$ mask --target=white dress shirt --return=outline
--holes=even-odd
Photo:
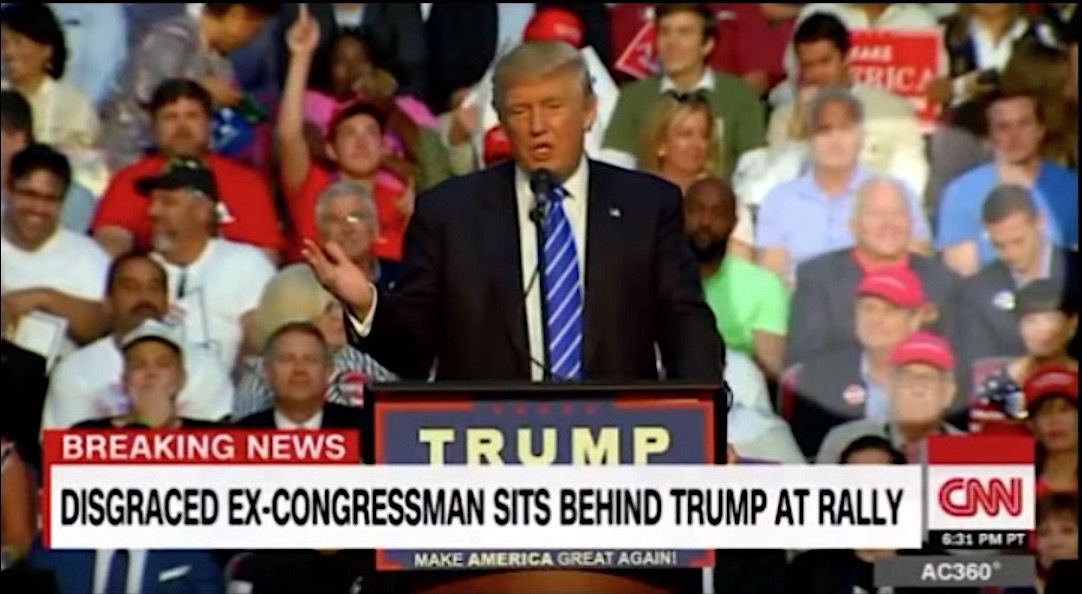
[[[128,549],[129,554],[126,584],[124,593],[118,593],[106,592],[109,570],[113,555],[117,552],[117,549],[97,549],[95,553],[94,578],[93,590],[94,594],[124,594],[140,592],[146,563],[147,549]]]
[[[281,429],[299,429],[316,430],[321,429],[322,425],[323,412],[321,408],[310,418],[300,423],[295,422],[275,408],[273,415],[274,417],[276,428]]]
[[[691,89],[678,89],[674,81],[666,75],[663,75],[660,88],[662,93],[672,90],[679,90],[689,92],[693,92],[701,90],[706,91],[714,91],[716,77],[712,69],[708,64],[700,78]]]
[[[537,237],[535,224],[530,219],[534,198],[529,182],[529,174],[516,166],[515,177],[515,188],[520,236],[520,245],[523,289],[526,294],[527,330],[531,363],[531,380],[542,381],[544,374],[545,349],[541,306],[540,273],[534,279],[534,274],[537,269]],[[580,286],[585,300],[587,199],[589,184],[589,168],[587,160],[583,155],[577,168],[562,185],[567,195],[562,202],[565,213],[572,230],[580,273]],[[350,314],[350,320],[358,334],[363,337],[370,332],[375,310],[378,305],[378,294],[373,286],[373,303],[363,321]]]

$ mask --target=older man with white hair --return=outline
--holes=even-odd
[[[340,180],[328,186],[318,196],[315,207],[315,221],[320,240],[324,243],[333,242],[339,246],[349,260],[355,264],[377,283],[377,288],[386,289],[393,280],[398,264],[378,258],[372,251],[373,244],[379,241],[380,228],[376,206],[370,190],[365,186],[353,180]]]
[[[937,260],[909,251],[914,239],[915,222],[909,205],[912,198],[909,188],[902,182],[886,176],[872,176],[862,183],[855,193],[848,227],[854,241],[854,246],[823,254],[802,264],[796,269],[796,290],[792,301],[786,362],[792,364],[812,358],[827,351],[856,346],[853,312],[857,285],[869,272],[898,267],[907,267],[919,278],[929,302],[937,311],[935,329],[949,337],[954,330],[955,304],[961,280]]]
[[[780,184],[768,193],[759,210],[756,238],[759,264],[776,272],[788,282],[792,282],[796,267],[803,262],[830,251],[851,247],[854,241],[849,225],[850,213],[857,188],[873,174],[858,160],[864,141],[864,109],[861,101],[848,90],[840,87],[828,87],[819,91],[812,100],[806,114],[806,128],[809,135],[810,163],[806,171],[797,179]],[[912,191],[907,191],[907,208],[912,222],[912,239],[909,248],[926,249],[929,243],[930,231],[918,199]]]

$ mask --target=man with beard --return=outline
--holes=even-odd
[[[689,239],[698,263],[706,301],[714,314],[718,330],[728,347],[750,355],[769,378],[776,379],[782,370],[788,314],[788,293],[779,278],[760,266],[737,257],[726,257],[726,247],[737,222],[736,206],[737,200],[730,186],[718,178],[709,177],[697,181],[689,187],[684,200],[685,233]]]
[[[227,158],[211,153],[212,101],[210,94],[196,82],[188,79],[168,79],[156,88],[148,107],[152,117],[156,151],[117,172],[102,197],[91,225],[93,235],[105,250],[116,256],[132,249],[147,250],[151,248],[151,224],[147,203],[135,187],[137,179],[160,172],[167,160],[180,157],[204,159],[212,172],[219,190],[222,213],[220,232],[223,238],[261,248],[276,262],[282,241],[275,208],[267,183],[259,173]]]
[[[113,324],[111,334],[79,350],[62,360],[53,373],[44,408],[42,424],[46,428],[62,428],[90,419],[116,416],[126,413],[130,403],[120,387],[123,363],[120,341],[147,319],[161,319],[166,316],[168,305],[166,273],[163,267],[146,254],[130,253],[116,259],[108,273],[106,302]],[[222,364],[206,349],[188,348],[184,354],[185,369],[188,380],[178,396],[177,411],[182,417],[212,421],[220,420],[231,412],[234,389]]]
[[[184,327],[187,343],[213,350],[226,369],[232,370],[243,352],[253,344],[252,314],[257,306],[264,287],[275,274],[275,268],[263,253],[255,247],[221,238],[218,230],[224,215],[213,172],[200,159],[172,159],[159,174],[141,178],[135,182],[137,191],[147,199],[152,228],[153,258],[166,269],[172,312]]]

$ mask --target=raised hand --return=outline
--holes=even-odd
[[[410,177],[404,190],[402,195],[396,200],[396,206],[400,213],[407,219],[411,217],[414,211],[416,198],[414,177]]]
[[[302,250],[303,256],[321,284],[340,301],[352,308],[353,313],[361,317],[365,316],[371,306],[374,296],[373,288],[364,271],[356,264],[349,259],[338,244],[332,241],[322,246],[311,240],[305,238]]]
[[[299,9],[298,17],[288,30],[286,38],[288,48],[292,54],[301,54],[310,55],[315,52],[320,40],[320,33],[318,23],[310,16],[306,3],[301,3]]]

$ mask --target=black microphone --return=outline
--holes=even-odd
[[[549,197],[554,185],[554,177],[551,171],[545,168],[541,168],[532,172],[530,176],[529,184],[534,197],[533,204],[529,214],[530,218],[538,227],[539,234],[540,233],[549,204]]]

